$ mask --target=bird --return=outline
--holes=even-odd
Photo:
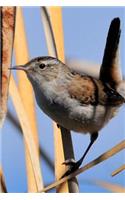
[[[125,102],[125,98],[117,91],[117,87],[119,80],[118,74],[116,73],[117,65],[116,61],[118,49],[121,30],[120,27],[120,18],[114,18],[111,22],[109,29],[107,38],[106,45],[102,62],[100,69],[100,74],[98,79],[84,73],[80,73],[70,68],[64,63],[57,58],[49,56],[36,57],[32,59],[24,65],[15,66],[10,68],[12,70],[23,70],[26,74],[28,78],[32,85],[35,95],[37,103],[43,112],[47,115],[58,124],[58,127],[63,127],[69,130],[84,134],[90,133],[90,142],[86,150],[82,156],[78,161],[71,159],[65,161],[64,164],[69,167],[67,171],[63,174],[61,178],[62,178],[70,174],[79,168],[91,147],[98,137],[100,131],[117,113],[119,109]]]

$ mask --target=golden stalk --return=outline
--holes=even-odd
[[[115,176],[120,173],[124,170],[125,170],[125,164],[121,166],[113,172],[112,171],[112,176]]]
[[[42,187],[43,189],[43,184],[41,174],[40,164],[39,160],[38,153],[36,145],[34,141],[31,125],[30,125],[28,116],[23,103],[17,87],[14,80],[13,76],[11,76],[10,83],[10,87],[9,89],[10,95],[12,99],[17,115],[23,132],[24,138],[25,141],[27,146],[27,151],[28,149],[31,165],[33,170],[33,174],[36,185],[37,190],[38,192],[41,188]]]
[[[0,193],[7,193],[7,190],[4,177],[3,174],[2,168],[0,166]]]
[[[51,56],[56,57],[58,57],[57,52],[57,50],[54,36],[52,27],[50,19],[49,11],[48,11],[47,7],[43,7],[41,8],[42,12],[41,13],[43,26],[44,28],[45,36],[48,50],[48,54]]]
[[[43,7],[42,10],[42,20],[45,32],[45,33],[47,44],[49,55],[52,56],[59,58],[60,60],[64,62],[65,61],[64,54],[64,49],[63,32],[62,19],[62,15],[61,8],[59,7]],[[57,126],[54,122],[54,134],[55,154],[55,175],[57,180],[60,178],[66,169],[65,168],[62,164],[64,160],[70,158],[74,158],[74,156],[70,132],[65,129],[61,128],[62,129],[57,128]],[[57,188],[57,192],[79,192],[78,188],[78,184],[76,178],[74,178],[68,182],[62,183],[64,184]]]
[[[38,160],[39,158],[39,146],[38,137],[36,120],[36,116],[34,104],[34,99],[32,87],[26,76],[24,72],[20,71],[17,71],[18,79],[19,80],[18,85],[19,90],[24,107],[27,114],[28,119],[30,126],[32,130],[32,135],[36,148],[36,154]],[[24,23],[21,7],[17,7],[16,24],[15,36],[14,45],[15,54],[16,64],[19,65],[24,64],[29,61],[29,56],[27,43],[26,38]],[[37,187],[36,181],[35,179],[31,161],[29,153],[27,149],[27,145],[25,144],[26,164],[27,171],[28,187],[28,191],[31,192],[37,192],[38,188]],[[40,177],[41,181],[42,183],[42,177]]]

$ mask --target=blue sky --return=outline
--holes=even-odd
[[[122,31],[120,44],[121,50],[121,63],[122,69],[125,75],[125,70],[123,67],[125,63],[124,54],[124,46],[123,42],[125,38],[124,31],[125,33],[124,18],[124,8],[117,7],[113,8],[103,7],[94,8],[90,7],[63,7],[63,22],[64,30],[65,52],[65,57],[72,59],[79,59],[101,64],[107,33],[111,20],[115,17],[120,17],[122,25]],[[24,150],[23,138],[22,138],[12,124],[6,119],[2,132],[2,159],[8,191],[9,192],[27,192]],[[125,163],[123,151],[110,159],[88,171],[78,177],[80,189],[80,192],[109,192],[96,186],[87,184],[84,180],[89,179],[100,179],[125,186],[124,177],[125,179],[125,171],[114,178],[110,176],[113,170],[117,169],[120,166]],[[24,7],[23,10],[25,22],[28,45],[31,59],[32,57],[48,55],[46,45],[44,32],[41,21],[40,11],[40,7]],[[124,107],[122,107],[119,113],[100,133],[99,139],[94,145],[85,159],[84,164],[90,161],[120,142],[125,137],[124,118]],[[44,148],[53,161],[54,159],[54,147],[52,125],[52,121],[44,114],[40,110],[36,104],[36,110],[37,114],[40,145]],[[89,135],[85,135],[72,133],[73,142],[76,159],[79,159],[89,142]],[[47,184],[54,180],[54,177],[50,169],[46,164],[44,160],[41,161],[45,184]],[[9,97],[8,106],[9,110],[17,117],[10,98]]]

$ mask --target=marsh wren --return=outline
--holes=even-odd
[[[119,18],[115,18],[111,23],[108,34],[107,41],[102,64],[101,66],[99,79],[94,78],[86,74],[81,74],[71,69],[65,64],[56,58],[50,57],[38,57],[33,59],[24,65],[17,66],[10,69],[22,70],[26,72],[27,76],[33,87],[37,103],[44,113],[48,115],[52,119],[59,125],[69,130],[86,134],[86,133],[90,133],[91,140],[86,150],[81,159],[76,162],[71,160],[64,162],[66,165],[70,165],[69,169],[62,177],[68,175],[79,167],[90,148],[98,136],[98,132],[114,117],[119,108],[125,101],[124,97],[119,94],[116,89],[117,82],[113,76],[112,66],[115,65],[114,58],[115,60],[118,48],[120,33],[120,22]]]

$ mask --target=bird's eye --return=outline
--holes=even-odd
[[[41,63],[39,66],[40,69],[43,69],[47,66],[43,63]]]

